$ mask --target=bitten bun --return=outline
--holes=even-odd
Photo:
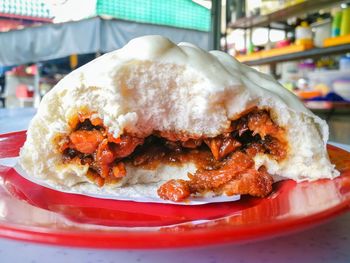
[[[59,189],[69,189],[76,192],[95,192],[106,191],[112,194],[120,190],[127,195],[135,195],[143,191],[142,185],[152,183],[157,187],[160,183],[170,179],[186,178],[188,172],[194,173],[196,167],[191,163],[185,163],[181,166],[175,167],[164,164],[153,170],[127,166],[127,175],[118,183],[100,188],[92,183],[85,177],[88,167],[80,164],[66,164],[62,162],[62,156],[53,143],[58,134],[68,134],[71,130],[68,120],[82,108],[87,108],[100,118],[116,139],[125,131],[142,137],[146,137],[156,131],[172,132],[197,137],[214,137],[228,131],[231,121],[239,117],[242,112],[254,107],[270,110],[272,120],[285,130],[288,149],[286,158],[279,162],[265,154],[257,154],[254,159],[256,169],[263,165],[274,178],[289,178],[299,181],[323,178],[334,178],[339,174],[329,160],[326,148],[328,129],[326,122],[313,114],[291,93],[270,77],[240,63],[228,54],[218,51],[205,51],[189,43],[174,44],[169,39],[159,36],[144,36],[131,41],[121,49],[103,55],[69,74],[56,85],[43,99],[36,115],[31,122],[27,134],[27,139],[20,153],[20,164],[29,175],[41,180]]]

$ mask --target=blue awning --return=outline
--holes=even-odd
[[[97,17],[89,19],[58,24],[47,24],[37,27],[33,27],[1,33],[0,34],[0,65],[4,66],[38,62],[68,56],[72,54],[83,54],[99,52],[105,53],[120,48],[133,38],[145,35],[163,35],[175,42],[190,42],[206,50],[209,50],[209,33],[200,31],[150,24],[139,23],[113,19],[107,20]]]

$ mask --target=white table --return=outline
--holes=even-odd
[[[350,213],[347,213],[327,223],[309,230],[287,236],[280,237],[264,241],[240,245],[227,245],[185,249],[161,250],[105,250],[83,249],[64,247],[59,247],[27,243],[4,239],[0,239],[0,262],[28,262],[77,263],[82,262],[86,263],[91,262],[105,263],[120,262],[131,262],[152,263],[163,262],[172,263],[195,262],[214,263],[237,262],[241,263],[248,262],[297,262],[320,263],[324,262],[341,263],[346,263],[350,262]],[[25,129],[36,110],[30,109],[0,110],[0,133]],[[350,146],[337,144],[345,148],[350,151]]]

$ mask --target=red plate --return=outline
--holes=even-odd
[[[3,181],[0,185],[0,236],[14,239],[59,245],[100,248],[168,248],[205,245],[224,243],[240,243],[284,234],[314,226],[347,210],[350,205],[350,153],[330,145],[328,148],[331,160],[341,172],[341,176],[333,180],[321,180],[296,184],[293,180],[287,180],[274,185],[274,191],[269,197],[261,199],[245,197],[236,202],[195,206],[184,206],[98,199],[81,195],[62,193],[35,184],[21,177],[11,168],[0,166],[0,177]],[[24,144],[25,132],[0,135],[0,158],[18,156],[19,148]]]

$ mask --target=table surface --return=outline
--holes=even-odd
[[[163,262],[172,263],[195,262],[214,263],[237,262],[241,263],[248,262],[298,262],[319,263],[323,262],[342,263],[350,263],[350,213],[346,213],[324,224],[305,231],[264,241],[239,245],[226,245],[184,249],[150,250],[107,250],[83,249],[51,246],[28,243],[5,239],[0,239],[0,262],[29,262],[36,263],[43,262],[62,263],[97,262],[101,263],[124,262],[135,262],[152,263]],[[0,108],[0,133],[22,130],[27,128],[29,122],[35,113],[35,109],[27,108],[6,110]],[[350,151],[350,146],[333,143],[334,144]]]

